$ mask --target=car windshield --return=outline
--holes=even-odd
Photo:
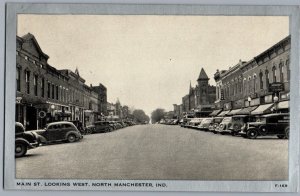
[[[215,123],[219,123],[222,122],[223,118],[215,118],[214,121]]]
[[[213,119],[205,119],[203,123],[210,123],[212,120]]]
[[[227,118],[224,118],[222,122],[226,122],[224,123],[229,122],[231,121],[231,118],[229,117],[225,117]]]
[[[258,117],[256,120],[256,122],[266,123],[266,118],[264,117]]]

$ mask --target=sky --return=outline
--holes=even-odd
[[[86,84],[97,85],[101,83],[107,87],[108,101],[115,103],[119,97],[121,104],[139,109],[143,109],[149,116],[155,108],[163,108],[167,110],[173,110],[173,104],[180,104],[183,96],[188,93],[190,82],[195,86],[202,67],[210,78],[209,83],[215,85],[213,75],[217,69],[224,70],[237,64],[240,60],[247,61],[259,54],[279,41],[289,35],[289,21],[287,16],[186,16],[122,15],[18,15],[17,35],[22,36],[28,33],[34,34],[43,52],[50,56],[48,63],[58,69],[69,69],[75,72],[76,66],[81,76],[86,80]]]

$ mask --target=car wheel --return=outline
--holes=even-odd
[[[278,138],[281,139],[285,138],[285,135],[277,135]]]
[[[71,143],[76,141],[76,136],[74,134],[70,134],[70,136],[69,134],[67,138],[68,142],[70,142]]]
[[[22,143],[16,143],[15,146],[15,157],[20,157],[24,156],[27,152],[27,145],[26,145]]]
[[[247,131],[247,137],[250,139],[255,139],[258,135],[258,134],[257,130],[253,129],[251,129]]]
[[[259,132],[260,130],[260,134],[264,136],[267,135],[267,131],[268,132],[265,126],[261,126],[263,127],[260,127]]]
[[[285,137],[283,138],[288,139],[289,139],[289,128],[288,126],[285,130]]]

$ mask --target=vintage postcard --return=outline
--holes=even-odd
[[[166,5],[59,4],[47,4],[7,3],[5,125],[5,188],[27,190],[108,190],[153,191],[298,192],[299,154],[299,105],[297,101],[299,97],[299,8],[292,6],[234,6]]]

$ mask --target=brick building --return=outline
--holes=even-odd
[[[193,113],[197,115],[198,116],[207,116],[212,110],[214,106],[215,99],[216,93],[216,87],[212,85],[209,84],[209,78],[206,73],[204,69],[202,68],[200,72],[199,76],[197,80],[197,85],[193,88],[190,82],[189,93],[182,98],[182,113]]]
[[[244,114],[248,113],[259,114],[274,112],[275,109],[277,112],[289,110],[290,72],[289,60],[290,56],[291,37],[288,36],[252,59],[246,63],[241,61],[235,66],[226,71],[217,71],[214,76],[217,84],[217,90],[216,95],[217,99],[215,103],[218,108],[228,112],[232,109],[231,114]],[[284,87],[278,92],[273,92],[270,86],[275,85],[281,85]]]
[[[16,121],[21,122],[25,126],[27,130],[40,128],[45,126],[49,122],[61,120],[80,120],[86,125],[90,124],[97,119],[97,115],[101,112],[101,106],[99,109],[99,100],[105,95],[106,97],[106,87],[104,92],[94,91],[94,88],[86,85],[84,79],[80,76],[77,68],[74,73],[70,70],[58,70],[48,63],[49,56],[42,51],[37,41],[33,35],[29,33],[21,37],[17,36],[16,61]],[[101,85],[101,89],[105,86]],[[102,101],[105,102],[106,98]]]

